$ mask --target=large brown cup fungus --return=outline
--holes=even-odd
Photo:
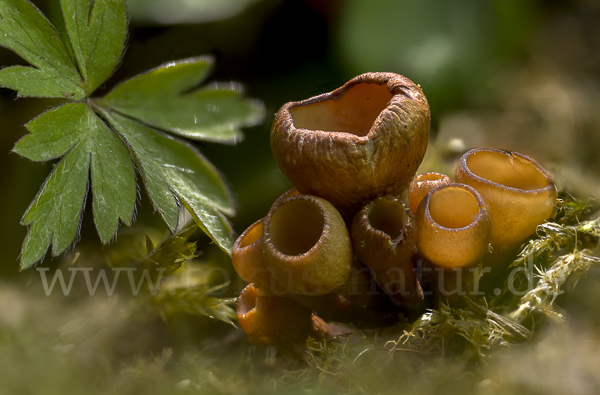
[[[284,290],[306,295],[323,295],[331,292],[346,282],[350,275],[353,256],[349,235],[344,222],[338,211],[324,199],[310,195],[292,195],[275,203],[264,221],[262,242],[265,262],[273,278]],[[278,293],[272,288],[273,293]]]
[[[364,206],[355,216],[351,226],[351,236],[354,250],[359,260],[373,270],[373,274],[377,283],[396,305],[410,309],[415,309],[423,303],[423,292],[418,281],[412,258],[416,251],[417,230],[415,217],[406,207],[402,201],[390,196],[385,196],[376,199]]]
[[[557,191],[550,173],[534,160],[524,155],[515,152],[511,153],[495,149],[481,148],[471,150],[463,155],[456,170],[456,181],[470,185],[481,194],[489,207],[492,221],[492,232],[491,239],[494,255],[501,256],[512,253],[529,236],[535,232],[536,227],[544,222],[551,216],[556,203]]]
[[[356,77],[335,91],[297,102],[291,102],[284,105],[276,115],[271,132],[271,145],[273,154],[279,167],[300,193],[316,195],[324,198],[330,202],[348,219],[363,205],[380,195],[405,195],[409,184],[421,162],[427,147],[430,119],[429,105],[420,88],[407,78],[393,73],[366,73]]]

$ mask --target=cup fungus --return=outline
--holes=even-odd
[[[491,232],[491,222],[488,206],[476,190],[465,184],[448,184],[437,188],[429,192],[419,205],[417,212],[417,244],[420,254],[435,266],[446,269],[471,267],[477,265],[482,259],[488,250]]]
[[[439,186],[450,184],[451,180],[447,175],[433,172],[419,174],[415,177],[410,184],[409,189],[409,206],[412,213],[416,214],[418,206],[424,197],[432,190]]]
[[[264,219],[260,219],[247,228],[237,239],[234,244],[232,250],[232,260],[233,266],[237,274],[245,281],[249,283],[254,283],[257,288],[263,293],[268,293],[271,281],[271,278],[264,261],[263,256],[262,241],[263,223]]]
[[[282,345],[301,342],[307,337],[311,329],[312,321],[312,311],[289,299],[282,297],[260,295],[254,284],[249,284],[242,291],[236,301],[236,308],[238,321],[252,343],[271,345]]]
[[[423,292],[417,279],[417,275],[411,258],[415,253],[417,233],[415,217],[406,207],[402,201],[390,196],[385,196],[376,199],[364,206],[355,216],[351,226],[351,236],[354,250],[359,260],[372,269],[376,282],[396,305],[410,309],[414,309],[423,304]]]
[[[337,210],[327,200],[311,195],[292,195],[275,203],[265,219],[263,230],[263,252],[266,265],[275,281],[286,290],[305,295],[321,295],[329,293],[346,282],[349,278],[353,256],[350,240],[344,221]]]
[[[425,264],[429,263],[435,267],[434,278],[437,284],[432,287],[437,296],[436,300],[445,299],[447,303],[458,304],[462,303],[460,296],[479,287],[479,272],[471,273],[482,260],[489,248],[491,229],[491,222],[488,208],[482,197],[470,186],[462,184],[448,184],[436,188],[429,192],[421,202],[417,211],[417,225],[418,229],[417,244],[419,252],[425,259]]]
[[[537,226],[547,220],[551,215],[555,206],[557,195],[557,191],[550,173],[534,160],[524,155],[515,152],[511,153],[495,149],[483,148],[477,148],[469,151],[462,156],[456,171],[456,181],[469,185],[478,191],[489,206],[492,223],[491,239],[494,255],[501,256],[512,252],[529,236],[534,233]]]
[[[535,161],[523,155],[492,149],[472,149],[462,157],[456,172],[456,184],[443,174],[425,173],[413,178],[427,148],[430,119],[429,105],[420,88],[405,77],[391,73],[366,73],[356,77],[334,91],[304,100],[283,105],[276,115],[271,131],[271,147],[276,163],[295,187],[277,199],[266,217],[250,226],[235,242],[232,253],[234,267],[241,277],[251,283],[241,292],[236,305],[240,324],[253,343],[295,347],[309,336],[320,340],[342,333],[312,312],[326,319],[367,327],[389,325],[398,321],[398,314],[414,311],[424,303],[424,295],[413,262],[437,268],[436,273],[424,278],[423,285],[454,303],[464,287],[472,290],[480,273],[466,274],[482,262],[492,243],[495,258],[511,252],[533,232],[537,225],[548,219],[554,209],[557,193],[551,175]],[[410,201],[409,209],[402,201]]]
[[[261,294],[271,294],[270,289],[273,285],[272,278],[267,268],[263,257],[262,238],[264,218],[250,225],[236,240],[232,248],[232,264],[237,274],[245,281],[249,283],[254,283],[255,287],[259,289]],[[280,196],[273,204],[276,204],[287,197],[300,194],[294,187]]]
[[[356,77],[334,91],[304,100],[285,104],[276,115],[271,132],[271,146],[274,157],[279,167],[300,193],[316,195],[324,198],[335,206],[349,220],[361,206],[376,197],[388,194],[399,196],[405,194],[409,184],[422,160],[427,147],[430,119],[429,105],[420,88],[407,78],[393,73],[366,73]]]

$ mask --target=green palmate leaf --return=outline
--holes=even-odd
[[[87,107],[84,105],[73,105],[69,104],[54,108],[46,112],[29,122],[26,127],[30,133],[19,140],[15,145],[12,151],[22,156],[34,161],[46,161],[58,158],[67,153],[81,138],[81,129],[78,124],[81,120],[84,113]]]
[[[161,214],[172,233],[177,229],[179,216],[180,206],[184,205],[191,213],[204,232],[208,235],[225,251],[229,252],[233,243],[232,230],[223,213],[230,215],[234,214],[233,201],[221,177],[216,170],[194,147],[171,137],[164,133],[146,126],[134,120],[113,112],[101,110],[106,118],[123,137],[135,158],[149,196],[155,208]]]
[[[26,268],[42,258],[52,243],[52,256],[58,255],[68,247],[76,237],[87,192],[90,175],[93,195],[93,210],[96,227],[103,243],[108,243],[115,234],[120,220],[131,225],[136,195],[134,168],[128,150],[116,134],[84,103],[69,103],[44,113],[26,125],[30,133],[17,143],[12,151],[34,160],[48,160],[66,154],[49,176],[23,218],[22,223],[30,227],[21,252],[21,267]]]
[[[178,197],[191,214],[196,222],[205,234],[212,238],[219,247],[226,253],[231,254],[232,247],[234,242],[233,234],[233,230],[227,218],[219,211],[197,199],[191,198],[187,198],[184,194],[189,192],[190,186],[189,185],[179,190]],[[187,194],[191,196],[197,192]]]
[[[61,0],[61,6],[69,40],[79,68],[86,85],[86,92],[90,94],[111,75],[120,60],[125,42],[127,31],[127,20],[126,7],[124,1],[106,0]]]
[[[102,99],[98,103],[124,115],[134,118],[154,127],[193,139],[220,142],[235,142],[243,139],[239,127],[256,125],[264,118],[264,110],[261,103],[242,97],[240,85],[234,84],[213,84],[203,88],[189,91],[205,80],[214,61],[210,57],[198,57],[167,64],[123,82]]]
[[[53,245],[52,254],[57,255],[67,248],[73,241],[77,233],[87,191],[89,167],[89,157],[82,149],[74,149],[65,156],[52,172],[22,219],[22,224],[30,227],[22,247],[21,256],[21,269],[27,268],[37,261],[43,258],[50,244]]]
[[[232,230],[225,216],[234,214],[233,201],[223,180],[214,167],[192,146],[168,136],[165,131],[197,139],[222,142],[234,142],[241,139],[240,127],[257,124],[263,117],[262,105],[241,95],[239,86],[218,84],[196,89],[207,77],[213,62],[209,57],[194,58],[167,64],[124,82],[102,99],[89,99],[89,95],[110,76],[120,61],[127,33],[127,14],[124,0],[60,0],[68,40],[62,41],[56,30],[29,0],[0,0],[0,44],[18,54],[34,67],[16,66],[0,70],[0,85],[18,91],[19,96],[34,96],[64,98],[79,102],[61,106],[46,112],[26,125],[30,133],[16,144],[13,151],[34,161],[45,161],[61,158],[23,217],[22,223],[30,227],[21,252],[21,267],[27,268],[42,258],[52,244],[52,256],[63,252],[76,238],[88,189],[92,188],[94,220],[102,242],[107,243],[114,237],[120,221],[130,225],[132,220],[136,194],[134,161],[143,177],[144,185],[156,210],[160,213],[172,233],[177,230],[182,209],[187,207],[200,228],[228,253],[232,244]],[[101,113],[112,125],[108,125],[96,113]]]
[[[58,33],[45,17],[27,0],[1,0],[0,5],[0,45],[13,51],[35,67],[16,66],[0,69],[0,86],[18,91],[18,96],[29,96],[67,98],[78,100],[86,96],[80,75]]]

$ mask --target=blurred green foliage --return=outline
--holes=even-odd
[[[204,0],[128,0],[128,9],[133,19],[140,22],[161,24],[165,25],[181,23],[204,23],[229,18],[242,12],[260,0],[222,0],[218,1]]]
[[[391,71],[405,75],[420,84],[430,102],[434,119],[438,119],[444,112],[466,105],[479,104],[489,100],[490,93],[487,85],[491,74],[522,53],[537,22],[539,10],[535,2],[516,0],[496,0],[492,1],[464,0],[444,2],[433,0],[414,1],[406,0],[375,0],[371,1],[349,0],[345,5],[340,19],[339,40],[340,50],[352,73],[357,74],[369,71]]]

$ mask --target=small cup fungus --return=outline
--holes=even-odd
[[[300,192],[320,196],[334,205],[349,220],[361,206],[378,196],[405,194],[409,184],[422,160],[427,147],[430,119],[429,105],[420,88],[407,78],[393,73],[366,73],[356,77],[335,91],[297,102],[291,102],[284,105],[276,115],[271,132],[271,146],[274,157],[281,170]]]
[[[527,237],[534,233],[537,226],[547,220],[551,215],[555,206],[557,195],[557,191],[550,173],[534,160],[524,155],[515,152],[511,153],[495,149],[485,148],[477,148],[469,151],[463,155],[456,170],[456,181],[469,185],[478,191],[489,206],[492,223],[492,234],[491,239],[494,255],[502,255],[513,252]]]
[[[267,345],[284,346],[301,343],[309,336],[318,341],[331,338],[342,333],[341,328],[327,323],[312,313],[312,311],[292,300],[284,297],[268,296],[261,295],[253,284],[249,284],[242,291],[236,301],[236,307],[238,322],[248,337],[251,343]]]
[[[311,195],[293,195],[276,202],[265,219],[263,230],[263,251],[266,264],[273,278],[286,290],[305,295],[321,295],[329,293],[346,282],[349,278],[353,256],[350,240],[344,221],[337,210],[327,200]]]
[[[415,177],[410,184],[409,189],[409,206],[412,213],[416,214],[419,205],[423,198],[432,190],[439,186],[450,184],[452,181],[447,175],[433,172],[419,174]]]
[[[249,284],[242,291],[236,302],[236,306],[238,321],[252,343],[271,345],[279,345],[302,342],[308,335],[311,327],[312,311],[287,298],[281,297],[260,295],[253,284]]]
[[[253,283],[262,293],[266,294],[270,293],[270,288],[274,285],[270,274],[263,257],[263,249],[262,238],[264,218],[250,225],[236,240],[232,248],[232,263],[237,274],[245,281],[249,283]],[[298,191],[294,187],[280,196],[274,203],[275,206],[280,201],[290,196],[299,195]]]
[[[491,223],[488,206],[476,190],[464,184],[449,184],[437,188],[429,192],[420,204],[417,213],[417,226],[418,230],[417,245],[420,253],[430,262],[438,267],[447,269],[471,267],[477,265],[482,259],[488,250],[491,232]]]
[[[260,219],[247,228],[237,239],[234,244],[232,250],[232,263],[235,270],[240,277],[245,281],[249,283],[254,283],[257,288],[260,289],[261,293],[269,292],[271,278],[263,258],[262,237],[264,219]]]
[[[417,212],[417,222],[418,230],[417,245],[420,253],[435,269],[434,277],[438,283],[432,287],[437,293],[438,297],[450,303],[461,304],[460,296],[479,287],[479,274],[469,272],[481,262],[488,250],[491,232],[491,222],[488,208],[482,197],[472,188],[463,184],[448,184],[436,188],[429,192],[419,205]]]
[[[396,305],[410,309],[415,309],[423,303],[423,293],[417,279],[417,275],[411,258],[415,254],[417,231],[415,218],[400,200],[390,196],[386,196],[376,199],[364,206],[355,216],[351,226],[351,235],[354,250],[359,260],[373,270],[373,275],[377,283],[390,297]]]

